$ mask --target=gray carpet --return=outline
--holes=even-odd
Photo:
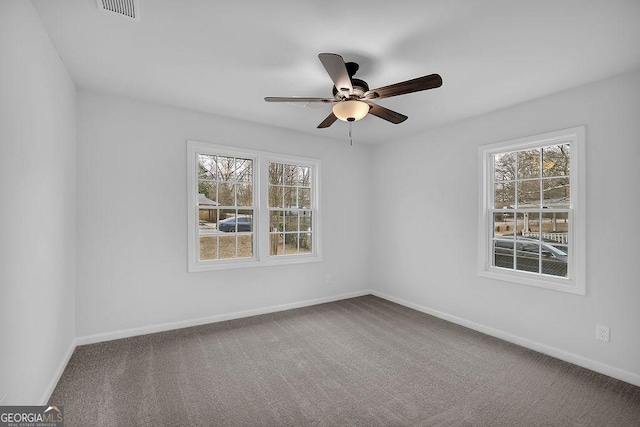
[[[371,296],[365,296],[301,309],[77,347],[49,402],[64,405],[66,426],[449,426],[640,426],[640,388]]]

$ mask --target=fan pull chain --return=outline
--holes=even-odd
[[[350,144],[351,147],[353,145],[352,134],[352,127],[353,121],[349,121],[348,124],[348,136]]]

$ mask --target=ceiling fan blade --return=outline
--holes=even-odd
[[[440,87],[442,84],[442,78],[437,74],[434,74],[425,76],[399,83],[367,91],[364,95],[364,98],[369,99],[377,99],[384,98],[416,92]]]
[[[337,101],[333,98],[329,99],[323,98],[315,98],[293,97],[265,97],[264,100],[268,102],[303,102],[307,103],[310,102],[317,102],[332,103]]]
[[[332,125],[337,119],[337,118],[332,112],[316,127],[319,128],[326,128]]]
[[[340,55],[329,53],[320,53],[318,56],[324,67],[334,83],[335,86],[338,91],[346,96],[350,95],[353,91],[352,83],[345,63],[343,59]]]
[[[408,117],[404,115],[371,102],[367,102],[370,106],[369,114],[376,116],[392,123],[397,124],[404,122]]]

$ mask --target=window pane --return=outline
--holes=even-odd
[[[493,242],[493,252],[492,256],[493,262],[493,266],[498,267],[512,269],[514,268],[514,255],[513,238],[505,237],[504,238],[494,239]]]
[[[235,233],[228,233],[230,234],[220,235],[219,238],[219,259],[227,259],[236,258],[236,237]]]
[[[200,246],[200,260],[202,261],[213,260],[217,259],[217,236],[200,236],[199,240]]]
[[[198,181],[198,205],[216,205],[216,183],[214,182]]]
[[[493,228],[494,232],[493,237],[512,236],[514,232],[513,219],[513,213],[509,212],[495,212],[493,215]]]
[[[296,208],[298,207],[297,198],[297,188],[293,187],[285,187],[284,190],[284,207],[287,208],[292,208],[290,207]]]
[[[570,168],[570,148],[569,144],[555,145],[557,146],[546,147],[542,149],[543,155],[543,177],[564,176],[569,176]]]
[[[237,221],[237,232],[253,232],[253,210],[247,209],[242,210],[238,210]]]
[[[285,231],[288,232],[298,231],[298,216],[297,212],[288,211],[286,212],[285,213]]]
[[[495,181],[500,181],[515,180],[516,178],[515,170],[516,166],[515,161],[516,158],[515,153],[511,152],[509,153],[502,153],[494,155],[494,177]]]
[[[299,214],[299,223],[300,231],[312,231],[312,212],[310,211],[300,211]]]
[[[283,231],[284,229],[284,219],[283,212],[281,211],[270,211],[270,231],[272,232],[279,231]]]
[[[236,160],[235,173],[234,177],[236,181],[241,182],[249,183],[253,182],[253,161],[250,159],[245,159],[237,158]]]
[[[236,206],[253,206],[253,184],[236,184]]]
[[[280,233],[270,233],[270,255],[273,256],[280,255],[284,254],[284,248],[283,235]]]
[[[527,181],[518,181],[518,208],[536,208],[540,207],[540,180],[529,180]]]
[[[298,253],[298,234],[296,233],[285,233],[284,237],[285,241],[284,251],[285,255],[296,254]]]
[[[568,256],[566,250],[566,246],[560,245],[554,245],[550,243],[542,243],[541,253],[542,263],[542,273],[545,274],[557,276],[566,277],[568,271],[567,267],[568,263]]]
[[[544,199],[543,202],[545,207],[562,208],[568,208],[570,204],[570,185],[568,176],[563,178],[551,178],[543,180],[543,195]]]
[[[310,208],[311,206],[311,189],[309,188],[298,188],[298,207],[301,208]]]
[[[283,183],[283,177],[284,165],[280,163],[269,163],[269,184],[282,185]]]
[[[209,232],[213,232],[217,231],[217,225],[218,219],[217,215],[218,211],[217,209],[207,208],[200,207],[198,212],[199,216],[199,234],[205,234]]]
[[[568,213],[564,212],[559,212],[555,213],[543,213],[543,241],[549,242],[553,244],[561,244],[566,245],[568,242],[568,234],[569,224]]]
[[[253,257],[253,234],[245,234],[243,235],[237,235],[237,242],[238,246],[237,255],[239,257]]]
[[[531,150],[518,151],[518,163],[517,167],[518,171],[518,179],[535,178],[540,177],[540,149],[533,149]]]
[[[218,179],[224,181],[231,181],[233,177],[233,173],[235,168],[235,160],[233,157],[217,156],[217,163]]]
[[[301,166],[300,168],[299,166],[299,185],[301,186],[310,187],[311,185],[311,169],[312,168],[304,166],[306,167]]]
[[[218,198],[217,202],[218,202],[220,206],[234,206],[235,202],[234,185],[230,183],[226,182],[220,182],[218,185]]]
[[[516,270],[523,271],[534,272],[538,273],[539,271],[540,256],[539,255],[540,245],[534,241],[524,241],[519,238],[516,242]]]
[[[198,178],[201,179],[213,180],[216,179],[216,161],[214,155],[208,155],[198,154]]]
[[[312,251],[312,233],[301,233],[299,239],[299,253],[311,253]]]
[[[285,165],[284,168],[284,184],[286,185],[290,185],[294,186],[298,184],[298,167],[294,165]]]
[[[511,208],[515,207],[515,181],[510,181],[512,182],[495,183],[494,188],[494,198],[495,208],[500,208],[507,207]]]
[[[269,207],[283,207],[283,187],[275,186],[269,186],[269,192],[268,197],[269,203]]]

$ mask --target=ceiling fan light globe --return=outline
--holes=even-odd
[[[356,100],[346,100],[335,104],[333,107],[333,114],[339,119],[343,121],[357,121],[362,119],[368,114],[369,110],[369,105],[364,102]]]

